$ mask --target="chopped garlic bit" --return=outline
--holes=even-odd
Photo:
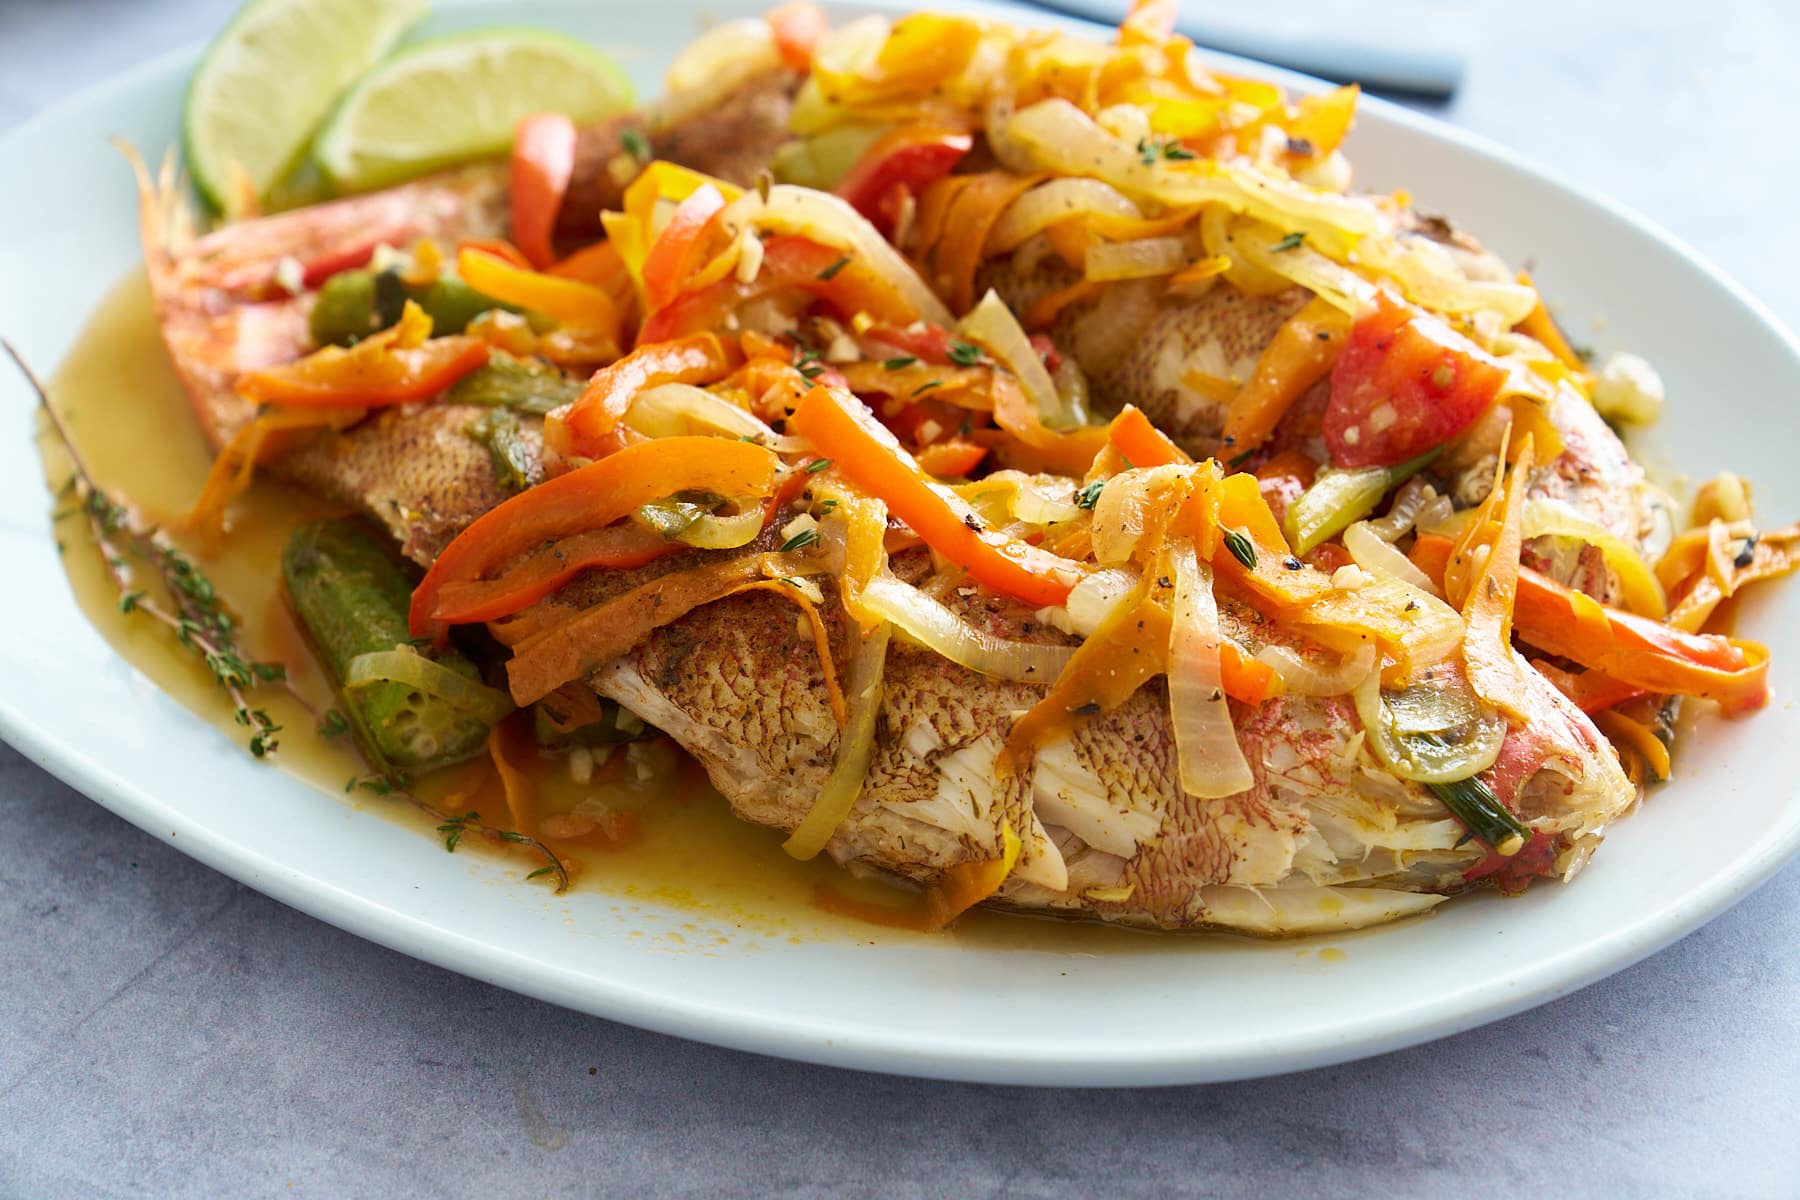
[[[1354,564],[1347,564],[1340,567],[1333,573],[1331,581],[1333,587],[1342,590],[1353,590],[1362,588],[1374,582],[1374,577],[1360,567]]]
[[[809,513],[802,513],[782,527],[780,532],[784,543],[791,541],[805,532],[816,532],[819,522]]]
[[[756,279],[764,259],[764,244],[754,230],[747,227],[738,235],[738,255],[735,271],[735,278],[739,283],[748,284]]]
[[[588,747],[576,746],[570,751],[567,762],[570,777],[573,783],[584,785],[591,781],[595,766],[594,754]]]
[[[297,258],[290,256],[284,256],[277,262],[273,275],[273,283],[290,295],[298,295],[305,290],[304,275],[304,268]]]

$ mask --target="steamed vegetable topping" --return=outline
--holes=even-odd
[[[1571,349],[1532,283],[1408,197],[1354,191],[1344,148],[1358,105],[1355,87],[1302,96],[1210,68],[1173,32],[1173,4],[1137,2],[1111,44],[960,15],[867,16],[835,28],[805,3],[715,27],[675,63],[666,103],[602,126],[617,86],[580,48],[514,33],[440,41],[404,53],[355,86],[315,152],[340,183],[398,178],[411,133],[419,166],[511,145],[511,159],[165,246],[172,190],[141,179],[164,329],[220,457],[193,520],[216,535],[258,466],[287,475],[379,525],[306,525],[283,559],[287,589],[361,743],[384,773],[417,772],[487,752],[515,824],[528,832],[530,755],[568,755],[571,768],[662,730],[696,756],[743,816],[780,828],[795,859],[828,854],[920,885],[911,907],[824,901],[886,923],[936,929],[986,900],[1162,926],[1217,924],[1267,933],[1343,928],[1419,911],[1481,879],[1515,892],[1539,876],[1572,877],[1647,781],[1669,776],[1674,703],[1685,696],[1740,716],[1768,703],[1768,652],[1704,627],[1744,586],[1800,567],[1800,531],[1759,529],[1742,480],[1707,484],[1685,531],[1606,423],[1653,417],[1663,388],[1642,359],[1591,367]],[[409,94],[439,98],[444,128],[412,129],[397,105]],[[411,582],[380,533],[425,571]],[[503,83],[508,104],[473,113]]]

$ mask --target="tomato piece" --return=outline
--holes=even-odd
[[[516,127],[511,160],[510,185],[512,239],[535,269],[543,270],[554,261],[552,238],[556,216],[573,175],[577,134],[573,121],[565,113],[541,112],[523,117]]]
[[[972,136],[965,131],[931,126],[909,125],[895,129],[875,140],[840,182],[835,190],[882,232],[884,237],[892,237],[906,195],[916,196],[948,174],[973,145]]]
[[[1375,308],[1356,321],[1331,373],[1330,394],[1324,417],[1324,439],[1333,464],[1341,468],[1390,467],[1439,447],[1467,429],[1494,402],[1509,373],[1504,366],[1440,320],[1381,291]]]

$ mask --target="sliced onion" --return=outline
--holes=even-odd
[[[880,575],[871,580],[861,593],[861,606],[868,614],[891,622],[904,636],[954,662],[982,674],[1016,682],[1053,683],[1074,653],[1072,646],[1026,643],[1000,638],[970,625],[942,604],[892,576]]]
[[[1051,180],[1027,192],[1009,207],[992,229],[983,250],[984,258],[1009,253],[1037,234],[1063,221],[1094,214],[1127,219],[1141,219],[1143,214],[1139,206],[1111,185],[1098,180],[1078,177],[1063,177]]]
[[[509,695],[464,676],[412,649],[393,649],[360,654],[351,659],[346,668],[343,686],[345,691],[353,691],[383,683],[401,684],[437,699],[460,712],[489,725],[494,724],[516,708]]]
[[[1373,672],[1354,691],[1354,699],[1373,753],[1397,776],[1420,783],[1450,783],[1471,777],[1491,767],[1500,753],[1508,727],[1500,717],[1482,708],[1461,676],[1424,680],[1391,698],[1381,690],[1379,673]]]
[[[1366,522],[1370,530],[1385,541],[1393,543],[1413,528],[1415,520],[1439,496],[1433,486],[1416,477],[1396,491],[1387,514],[1380,518],[1370,518]]]
[[[1521,536],[1527,540],[1543,536],[1566,538],[1592,545],[1602,553],[1607,564],[1619,581],[1626,607],[1635,612],[1660,619],[1668,612],[1666,595],[1652,568],[1635,548],[1613,533],[1561,501],[1540,498],[1526,500],[1521,526]]]
[[[1349,249],[1357,239],[1380,231],[1380,217],[1370,201],[1324,192],[1241,165],[1210,160],[1145,162],[1134,145],[1112,135],[1068,100],[1052,97],[1002,117],[998,147],[1003,161],[1013,154],[1058,174],[1099,178],[1130,196],[1149,196],[1173,208],[1219,203],[1236,212],[1246,212],[1285,229],[1305,232],[1326,249]],[[995,131],[990,112],[989,137],[994,141]]]
[[[874,751],[876,724],[883,698],[882,680],[891,627],[883,622],[865,637],[849,665],[846,682],[848,709],[831,770],[815,803],[782,846],[795,859],[806,860],[817,855],[852,809],[862,789]]]
[[[1194,467],[1183,465],[1167,465],[1125,471],[1105,481],[1093,510],[1091,532],[1096,560],[1104,565],[1117,565],[1129,560],[1146,530],[1152,523],[1152,515],[1166,511],[1185,497]]]
[[[1255,655],[1256,660],[1274,669],[1288,692],[1301,695],[1323,697],[1349,694],[1373,672],[1375,664],[1375,650],[1372,644],[1365,643],[1342,657],[1334,667],[1322,667],[1309,661],[1290,648],[1274,644],[1267,645]]]
[[[1343,530],[1342,543],[1358,566],[1378,577],[1397,579],[1441,598],[1442,592],[1435,583],[1406,556],[1371,528],[1369,521],[1358,521]]]
[[[1539,301],[1534,289],[1513,283],[1465,279],[1460,268],[1447,251],[1427,239],[1382,237],[1369,239],[1357,248],[1359,262],[1397,279],[1408,298],[1439,313],[1466,314],[1488,309],[1499,313],[1508,327],[1529,317]]]
[[[1150,237],[1121,242],[1091,241],[1085,252],[1084,277],[1093,282],[1164,276],[1176,272],[1189,264],[1184,241],[1177,237]]]
[[[830,193],[784,184],[771,186],[767,199],[748,213],[749,222],[763,231],[806,237],[839,250],[888,282],[922,321],[948,327],[953,321],[951,313],[892,245],[844,199]]]
[[[1255,224],[1232,231],[1231,241],[1238,252],[1252,264],[1307,289],[1350,316],[1357,316],[1374,304],[1377,289],[1373,284],[1305,243],[1282,250],[1275,249],[1284,235],[1267,224]]]
[[[1046,425],[1062,428],[1085,424],[1086,414],[1065,401],[1016,318],[991,288],[958,325],[959,332],[980,346],[1016,377]]]
[[[1022,521],[1035,526],[1046,526],[1080,519],[1084,512],[1072,501],[1069,480],[1055,476],[1035,476],[1014,470],[1000,470],[977,482],[956,486],[951,489],[975,506],[994,523],[987,508],[1004,513],[1005,519]]]
[[[626,425],[652,438],[716,432],[739,438],[750,437],[771,445],[779,437],[767,424],[720,396],[689,384],[670,383],[644,389],[633,398],[624,419]]]
[[[1177,749],[1179,773],[1184,791],[1199,798],[1214,798],[1238,794],[1254,786],[1254,776],[1238,742],[1223,685],[1220,658],[1220,633],[1210,565],[1200,564],[1191,542],[1172,542],[1169,555],[1175,579],[1174,608],[1169,651],[1168,676],[1172,728]]]
[[[676,536],[676,540],[693,547],[703,549],[735,549],[753,542],[761,531],[764,523],[764,514],[760,506],[760,498],[744,498],[739,501],[740,511],[733,515],[719,516],[710,513],[699,516]]]

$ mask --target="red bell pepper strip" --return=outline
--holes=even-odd
[[[595,373],[579,398],[566,408],[553,413],[546,419],[545,438],[550,448],[566,456],[598,457],[619,447],[618,430],[632,399],[643,389],[667,383],[706,384],[724,378],[736,365],[737,347],[708,332],[675,340],[645,345]]]
[[[516,125],[511,160],[510,193],[512,240],[536,270],[544,270],[555,260],[552,237],[556,216],[573,174],[577,133],[574,123],[565,113],[545,112],[525,116]]]
[[[765,17],[773,32],[777,51],[788,66],[799,71],[808,70],[815,49],[828,31],[828,22],[823,10],[815,3],[797,2],[782,5],[768,12]]]
[[[810,440],[817,452],[833,460],[834,468],[858,486],[885,501],[891,513],[901,519],[933,549],[986,586],[1038,606],[1060,605],[1087,571],[1083,565],[985,528],[965,502],[931,478],[857,398],[836,388],[816,387],[805,395],[787,424],[790,431]]]
[[[766,242],[758,276],[748,285],[729,278],[678,297],[647,319],[637,338],[640,345],[659,342],[720,327],[726,316],[751,299],[785,290],[805,290],[831,306],[847,319],[863,311],[879,322],[906,325],[919,316],[902,296],[874,271],[834,249],[798,236],[781,236]]]
[[[431,320],[409,300],[398,324],[351,347],[327,346],[295,362],[247,373],[235,382],[239,393],[257,403],[306,408],[374,408],[430,399],[488,361],[489,348],[486,342],[463,336],[430,338]]]
[[[938,126],[906,125],[887,132],[870,145],[834,190],[880,230],[884,237],[892,237],[906,194],[915,197],[950,172],[973,145],[972,135],[965,131]]]
[[[715,216],[726,207],[726,200],[717,187],[709,183],[697,189],[680,202],[647,254],[642,268],[648,309],[654,313],[680,292],[681,285],[694,268],[696,252],[704,234]]]
[[[628,446],[609,456],[519,493],[477,519],[443,550],[413,594],[408,620],[414,636],[432,636],[441,642],[447,631],[446,619],[438,616],[440,598],[448,584],[472,582],[548,541],[606,527],[642,505],[686,490],[709,491],[731,496],[765,496],[774,485],[778,457],[761,446],[723,438],[690,436],[654,439]],[[539,579],[536,599],[554,589],[556,583]]]
[[[579,533],[545,545],[497,579],[446,583],[430,616],[433,620],[452,625],[496,620],[519,611],[547,595],[587,568],[632,569],[682,547],[632,523]]]

